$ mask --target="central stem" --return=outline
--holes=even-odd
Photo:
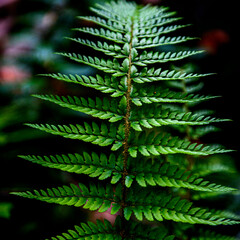
[[[192,170],[194,163],[194,157],[189,155],[187,155],[188,166],[187,169],[188,171]],[[186,137],[188,141],[192,142],[193,139],[192,138],[190,132],[191,132],[191,128],[188,124],[186,127]],[[185,81],[184,80],[182,81],[183,85],[183,93],[186,94],[187,92],[187,86]],[[187,113],[189,112],[189,108],[187,103],[186,102],[183,106],[184,111]],[[190,191],[189,192],[190,194]]]
[[[122,226],[121,236],[123,240],[126,236],[125,227],[124,209],[126,205],[127,189],[126,184],[125,186],[126,177],[128,174],[127,169],[129,154],[129,145],[130,127],[130,123],[131,103],[131,98],[130,96],[132,88],[131,79],[132,56],[132,49],[133,29],[133,20],[134,18],[132,16],[131,32],[131,36],[129,46],[129,54],[128,58],[129,62],[129,66],[127,76],[127,90],[125,94],[127,106],[126,107],[126,112],[124,125],[125,127],[125,136],[123,144],[124,149],[123,152],[123,168],[122,183],[121,181],[122,187],[122,201],[121,206]]]

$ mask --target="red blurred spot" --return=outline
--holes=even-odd
[[[200,42],[200,46],[205,49],[210,53],[212,54],[216,54],[218,50],[219,47],[224,44],[228,42],[229,42],[229,35],[224,31],[220,29],[217,29],[209,31],[205,33],[204,33]]]
[[[0,69],[0,82],[5,83],[15,83],[20,82],[30,77],[30,74],[15,66],[2,66]]]

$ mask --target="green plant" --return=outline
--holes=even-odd
[[[189,25],[170,25],[180,19],[173,17],[174,13],[163,7],[140,6],[123,1],[104,4],[91,9],[101,17],[79,17],[96,24],[98,28],[84,27],[75,30],[100,38],[96,41],[70,38],[70,39],[110,56],[106,59],[71,53],[58,53],[75,61],[89,65],[105,73],[105,75],[87,76],[55,74],[44,75],[60,80],[85,86],[98,90],[107,96],[92,98],[46,95],[35,95],[35,97],[52,102],[61,106],[88,114],[103,121],[95,120],[91,123],[61,125],[39,124],[26,124],[29,126],[49,133],[73,139],[77,139],[104,147],[104,152],[111,147],[111,153],[78,153],[63,155],[39,156],[19,156],[25,159],[44,166],[70,172],[82,174],[101,180],[111,179],[96,183],[90,183],[88,187],[81,183],[49,189],[13,193],[17,195],[48,202],[84,208],[104,212],[111,208],[111,214],[119,214],[113,226],[107,221],[87,224],[83,223],[61,236],[53,237],[52,240],[76,239],[233,239],[204,229],[194,232],[190,232],[194,224],[207,225],[230,225],[238,223],[236,215],[227,211],[207,209],[191,203],[192,192],[223,193],[234,191],[236,189],[211,182],[197,175],[198,169],[194,163],[201,157],[230,151],[216,145],[206,145],[195,142],[196,131],[191,127],[225,121],[201,114],[195,114],[189,111],[189,105],[213,98],[212,96],[195,95],[186,91],[186,83],[210,74],[198,74],[181,70],[154,68],[150,64],[161,64],[187,58],[202,51],[156,52],[147,49],[165,45],[181,43],[195,38],[188,37],[168,37],[165,35]],[[181,83],[184,91],[174,91],[172,86],[166,87],[167,83],[173,82]],[[182,133],[178,137],[172,137],[175,127]],[[144,219],[154,223],[154,225],[148,224]],[[172,104],[178,104],[178,108],[174,108]],[[181,103],[184,109],[178,109]],[[200,132],[207,133],[209,129]],[[199,169],[205,169],[200,164]]]

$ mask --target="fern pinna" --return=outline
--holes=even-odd
[[[63,155],[39,156],[19,156],[22,158],[46,167],[58,169],[69,172],[87,175],[100,180],[109,179],[107,185],[102,183],[85,185],[81,183],[40,190],[13,193],[19,196],[59,204],[85,208],[94,211],[104,212],[111,208],[111,214],[119,214],[112,226],[108,220],[102,221],[84,223],[61,235],[51,238],[52,240],[77,239],[163,239],[167,240],[178,239],[235,239],[202,227],[206,225],[230,225],[238,223],[238,216],[227,211],[208,209],[192,202],[194,194],[200,192],[220,194],[235,191],[232,187],[225,186],[206,180],[200,173],[201,167],[193,169],[193,161],[197,162],[198,158],[231,151],[215,145],[206,145],[198,143],[189,135],[193,126],[204,126],[225,120],[192,112],[185,106],[214,98],[174,89],[173,85],[181,84],[209,75],[190,72],[183,69],[170,69],[158,68],[159,64],[183,59],[202,52],[197,50],[160,52],[148,49],[165,45],[182,43],[195,38],[182,36],[168,36],[168,34],[187,26],[174,24],[181,18],[173,17],[174,12],[169,12],[167,7],[140,6],[123,0],[99,5],[91,10],[99,16],[80,17],[80,19],[91,22],[97,27],[85,27],[74,29],[82,33],[93,35],[97,41],[71,38],[71,40],[103,53],[105,57],[101,58],[82,55],[74,53],[58,53],[77,62],[96,68],[100,73],[95,76],[68,75],[59,73],[44,75],[55,79],[95,89],[105,94],[103,98],[87,98],[75,96],[35,95],[36,97],[76,111],[85,113],[95,118],[101,119],[100,124],[97,119],[91,123],[61,125],[39,124],[26,124],[29,126],[53,134],[68,138],[80,140],[101,146],[110,150],[109,154],[94,152],[70,153]],[[172,136],[171,127],[189,134],[185,137]],[[188,160],[186,165],[179,163],[182,158]],[[184,109],[180,110],[181,103]],[[195,231],[189,231],[194,227]],[[154,225],[149,223],[154,221]]]

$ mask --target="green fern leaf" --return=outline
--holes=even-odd
[[[113,31],[107,30],[103,28],[98,29],[94,28],[85,27],[83,28],[74,28],[73,30],[89,34],[106,39],[112,41],[116,43],[124,44],[125,43],[123,34],[118,32],[119,33],[117,33]],[[74,40],[75,39],[70,39],[76,41],[82,44],[82,40],[78,39]]]
[[[186,140],[181,140],[177,137],[172,137],[169,135],[159,134],[155,136],[154,131],[147,135],[143,131],[137,138],[133,134],[131,140],[133,145],[129,149],[130,155],[135,158],[138,152],[145,156],[150,156],[152,155],[157,156],[163,154],[175,154],[179,153],[192,155],[203,156],[220,153],[225,153],[233,150],[227,150],[217,146],[205,146],[202,144],[192,143]]]
[[[142,26],[141,24],[139,27],[140,30],[147,30],[152,29],[157,27],[161,27],[165,25],[167,25],[174,22],[178,21],[182,19],[181,17],[177,17],[173,18],[173,17],[171,18],[159,18],[153,19],[153,21],[145,21]],[[154,21],[154,25],[153,24]]]
[[[96,100],[94,100],[90,98],[86,99],[81,97],[81,98],[75,97],[77,96],[72,97],[68,96],[66,97],[62,96],[46,95],[32,95],[38,98],[52,102],[61,106],[64,107],[77,111],[88,114],[101,119],[109,119],[110,122],[115,122],[123,119],[124,115],[124,109],[119,108],[118,105],[119,105],[118,101],[111,101],[105,97],[102,101],[100,98],[96,98]]]
[[[197,236],[191,238],[191,240],[217,240],[215,239],[220,240],[236,240],[236,238],[234,237],[222,235],[212,231],[206,230],[199,230],[201,231],[197,231]]]
[[[137,115],[132,115],[131,120],[131,126],[137,131],[143,131],[142,127],[148,128],[150,129],[154,127],[159,127],[163,125],[186,125],[190,126],[195,125],[204,125],[218,122],[229,121],[228,119],[218,119],[207,116],[196,114],[190,113],[192,112],[184,113],[180,112],[172,111],[169,109],[165,109],[151,105],[151,107],[148,106],[147,108],[141,108],[141,110],[136,111]]]
[[[151,52],[144,51],[139,57],[135,59],[134,64],[141,66],[145,66],[149,64],[162,63],[170,61],[174,61],[179,60],[204,52],[205,51],[189,51],[171,52],[164,52],[158,53],[160,52],[155,52],[151,51]]]
[[[106,55],[113,56],[116,58],[122,58],[126,57],[126,56],[122,50],[121,47],[115,44],[116,45],[109,45],[109,44],[105,42],[103,43],[99,41],[96,43],[92,41],[82,39],[78,38],[66,38],[68,39],[81,44],[92,48],[98,51],[100,51],[106,54]]]
[[[111,97],[118,97],[124,95],[126,91],[126,87],[124,83],[124,78],[117,82],[115,78],[113,77],[105,76],[103,79],[102,77],[98,75],[95,77],[89,76],[91,77],[84,76],[80,76],[76,74],[74,75],[69,75],[63,74],[57,73],[59,74],[41,74],[41,76],[44,76],[53,78],[62,81],[79,84],[88,87],[93,88],[102,92],[111,94]]]
[[[136,239],[143,240],[147,239],[152,240],[158,239],[159,240],[173,240],[176,238],[172,235],[168,235],[168,232],[166,228],[162,226],[160,227],[156,227],[154,228],[145,226],[141,224],[139,224],[132,222],[134,223],[129,224],[130,226],[127,230],[127,239]]]
[[[134,214],[138,220],[142,221],[144,216],[147,220],[152,221],[155,219],[159,221],[163,221],[163,219],[170,220],[178,222],[185,222],[193,224],[223,225],[230,225],[238,223],[237,221],[230,219],[224,218],[217,214],[210,212],[206,209],[201,208],[192,206],[192,203],[184,199],[180,199],[179,197],[173,197],[168,194],[161,193],[156,195],[156,192],[142,191],[142,192],[138,194],[139,198],[135,200],[134,193],[129,193],[129,204],[124,213],[125,218],[128,220],[131,216],[134,212]]]
[[[156,47],[165,45],[169,45],[182,43],[191,40],[196,40],[197,38],[183,36],[173,37],[167,37],[163,36],[161,37],[157,36],[153,38],[144,38],[139,41],[139,43],[134,46],[135,48],[139,49],[143,49]]]
[[[50,203],[53,203],[63,205],[73,206],[78,207],[83,206],[83,208],[88,209],[92,211],[98,210],[100,212],[105,212],[111,207],[111,203],[115,201],[115,205],[120,196],[116,195],[120,193],[117,191],[114,193],[111,185],[107,185],[106,190],[102,185],[95,186],[97,185],[91,184],[88,189],[85,185],[79,183],[78,186],[73,184],[69,186],[65,186],[61,187],[44,190],[35,190],[32,192],[29,191],[25,192],[12,192],[11,194],[27,198],[34,199]]]
[[[96,4],[96,7],[91,7],[90,10],[98,15],[107,19],[110,19],[111,21],[120,22],[123,24],[129,23],[130,25],[130,19],[123,16],[117,12],[115,8],[110,8],[103,7],[99,4]],[[117,9],[118,8],[120,7],[116,5]]]
[[[89,221],[87,224],[83,223],[79,226],[75,226],[75,230],[70,230],[66,233],[64,233],[60,236],[54,237],[50,240],[67,240],[79,239],[83,240],[94,239],[119,240],[123,239],[120,234],[121,230],[121,224],[120,219],[118,216],[113,227],[108,220],[104,219],[104,223],[97,219],[96,225]],[[154,228],[154,229],[148,227],[144,227],[140,224],[132,223],[128,228],[127,235],[125,239],[129,240],[135,238],[133,239],[143,240],[147,239],[151,240],[155,240],[156,238],[160,240],[175,240],[174,236],[167,234],[167,230],[163,227]]]
[[[66,138],[82,140],[86,142],[90,142],[94,144],[96,144],[100,146],[108,146],[114,144],[112,143],[117,144],[122,141],[122,137],[117,134],[117,130],[115,126],[116,125],[110,125],[109,129],[106,124],[101,124],[100,128],[96,123],[95,123],[93,121],[92,126],[88,125],[90,124],[84,123],[84,127],[78,124],[74,125],[70,124],[69,126],[65,125],[60,125],[54,126],[56,125],[42,124],[26,124],[27,126],[56,135],[58,135],[62,136]]]
[[[110,222],[105,219],[104,223],[98,220],[97,221],[96,225],[91,222],[85,223],[81,223],[80,227],[76,225],[74,230],[70,230],[66,233],[64,233],[60,236],[52,237],[51,240],[74,240],[79,239],[83,240],[94,239],[119,240],[121,240],[121,237],[118,232],[119,230],[115,227],[112,226]]]
[[[199,139],[203,137],[208,134],[212,133],[217,132],[220,130],[218,127],[211,125],[207,125],[209,126],[204,126],[198,127],[195,129],[193,129],[191,134],[192,134],[193,139]]]
[[[120,1],[116,1],[118,2],[111,1],[113,2],[108,2],[104,4],[96,4],[95,7],[96,8],[100,10],[102,10],[106,12],[111,15],[117,16],[117,17],[125,20],[126,22],[129,18],[129,16],[135,12],[136,8],[136,4],[132,2]],[[128,9],[129,12],[123,11],[121,10],[124,9]],[[102,16],[105,17],[106,17],[106,15]]]
[[[195,174],[192,174],[191,171],[186,171],[181,169],[177,166],[172,164],[162,162],[157,159],[155,164],[147,164],[142,161],[138,165],[133,167],[129,172],[130,175],[133,175],[137,182],[140,186],[145,187],[148,185],[153,186],[169,187],[184,188],[191,189],[196,191],[217,192],[222,193],[229,192],[237,190],[236,189],[229,187],[224,186],[207,181]]]
[[[69,172],[80,174],[86,174],[92,177],[98,177],[99,180],[103,180],[107,178],[112,177],[112,182],[116,183],[120,180],[122,176],[121,171],[122,173],[123,167],[121,157],[116,158],[116,157],[113,153],[108,157],[102,153],[99,155],[93,152],[89,155],[88,153],[84,152],[82,155],[78,154],[58,155],[52,156],[54,155],[48,156],[30,156],[32,155],[24,156],[18,156],[24,159],[41,165],[45,167],[53,168],[58,169]]]
[[[192,170],[202,176],[206,176],[211,174],[220,173],[236,174],[237,171],[236,170],[232,164],[228,165],[226,165],[220,162],[203,163],[199,163],[197,162],[194,166]]]
[[[108,59],[109,60],[100,59],[96,57],[93,58],[89,56],[83,56],[79,54],[72,53],[58,53],[56,54],[61,55],[69,58],[72,60],[82,63],[86,64],[107,73],[111,73],[113,77],[114,76],[123,76],[126,74],[120,70],[122,70],[120,65],[118,61],[116,59],[112,60]]]
[[[122,23],[109,20],[106,20],[102,18],[93,16],[84,17],[80,16],[79,19],[86,21],[92,22],[98,24],[98,25],[108,29],[114,32],[126,33],[130,29],[127,29],[128,25],[126,26],[123,24]]]
[[[194,103],[211,99],[218,97],[216,96],[205,96],[197,95],[171,91],[168,89],[163,89],[158,87],[152,86],[148,88],[141,87],[143,88],[133,88],[133,92],[131,94],[132,100],[134,104],[138,106],[142,106],[144,102],[145,103],[147,104],[156,103]]]
[[[240,220],[240,215],[238,215],[230,211],[222,210],[210,210],[211,212],[220,216],[224,218],[227,218],[236,220]]]
[[[148,13],[146,16],[143,11],[142,13],[141,11],[140,16],[142,18],[138,18],[141,20],[141,25],[151,25],[148,23],[152,23],[153,26],[157,21],[162,21],[163,18],[171,17],[175,15],[177,15],[176,14],[175,10],[174,12],[167,11],[170,9],[167,7],[163,7],[163,6],[156,9],[148,9]],[[150,13],[151,11],[151,15]]]
[[[166,27],[162,27],[158,28],[159,27],[155,27],[148,29],[141,29],[138,33],[137,35],[139,38],[154,37],[161,35],[167,34],[177,30],[183,28],[190,26],[190,24],[185,24],[187,25],[171,25]]]
[[[151,68],[152,69],[144,68],[143,69],[140,73],[136,74],[136,77],[133,78],[133,81],[137,83],[144,83],[158,81],[162,81],[179,80],[183,80],[191,78],[194,78],[205,77],[213,74],[203,74],[189,73],[185,73],[180,71],[170,70],[162,70],[161,68],[157,69]]]

